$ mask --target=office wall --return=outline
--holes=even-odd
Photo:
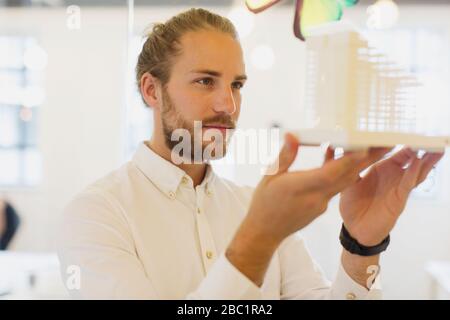
[[[125,115],[124,92],[124,67],[126,51],[126,12],[122,10],[108,10],[98,9],[82,10],[81,30],[68,30],[66,8],[58,9],[0,9],[0,29],[2,33],[30,35],[37,37],[41,46],[48,52],[48,63],[45,73],[45,88],[47,97],[40,110],[40,122],[38,146],[42,153],[43,173],[42,183],[37,188],[29,189],[7,190],[6,194],[17,206],[23,217],[23,225],[14,245],[19,250],[53,250],[55,246],[53,235],[56,219],[64,206],[75,193],[94,179],[119,166],[122,160],[124,120]]]

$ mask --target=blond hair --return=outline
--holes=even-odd
[[[164,23],[158,23],[154,24],[151,32],[147,34],[147,38],[139,55],[136,67],[136,80],[139,89],[141,84],[141,79],[144,73],[148,72],[159,80],[164,87],[170,79],[171,67],[174,58],[181,53],[180,42],[180,38],[189,31],[203,30],[202,29],[219,31],[231,35],[234,39],[238,40],[238,35],[234,26],[231,21],[226,18],[203,9],[198,9],[194,8],[181,13],[173,17]]]

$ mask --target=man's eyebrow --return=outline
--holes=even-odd
[[[217,71],[206,69],[201,69],[199,70],[193,70],[190,72],[194,73],[198,73],[207,74],[211,76],[218,77],[219,77],[223,74]],[[235,80],[245,80],[247,79],[247,75],[243,74],[244,75],[239,75],[235,77]]]

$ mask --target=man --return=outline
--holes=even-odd
[[[226,19],[202,9],[192,9],[155,26],[144,44],[136,69],[138,83],[143,100],[154,111],[154,130],[151,140],[142,144],[131,161],[92,185],[75,198],[66,209],[62,230],[63,239],[60,254],[63,275],[73,296],[80,298],[205,299],[354,299],[377,298],[381,295],[376,283],[380,254],[389,244],[388,236],[404,207],[411,190],[424,180],[443,154],[427,154],[421,160],[408,148],[387,159],[379,161],[389,150],[384,148],[348,153],[336,160],[332,149],[327,150],[323,167],[307,171],[287,172],[296,157],[300,143],[294,135],[287,134],[278,159],[276,173],[264,176],[255,190],[238,186],[215,175],[207,161],[226,152],[227,131],[234,129],[240,113],[241,97],[240,91],[246,80],[242,51],[233,25]],[[340,267],[333,283],[328,282],[311,258],[296,231],[301,230],[326,210],[329,199],[341,192],[340,209],[343,219],[342,242],[344,246]],[[198,130],[205,135],[214,131],[214,152],[206,152],[210,143],[203,140],[200,148],[186,148],[182,153],[176,152],[180,135],[197,136]],[[359,173],[372,165],[370,170],[362,179]],[[201,161],[192,161],[202,156]]]

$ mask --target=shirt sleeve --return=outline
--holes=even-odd
[[[75,199],[67,206],[60,224],[60,240],[61,246],[57,249],[61,265],[61,273],[66,287],[72,298],[79,299],[160,299],[136,253],[134,242],[125,217],[121,213],[117,203],[102,192],[90,191],[82,194]],[[233,266],[222,253],[218,258],[206,276],[200,283],[196,290],[187,294],[185,298],[190,299],[261,299],[261,290]],[[79,281],[73,281],[74,270],[79,270]]]
[[[263,298],[261,289],[237,269],[226,257],[223,252],[214,264],[208,273],[207,277],[203,280],[197,290],[188,296],[189,299],[208,299],[215,300],[219,299],[230,300],[258,300]]]
[[[380,278],[378,274],[369,290],[355,282],[345,271],[341,263],[333,283],[327,280],[318,264],[313,260],[306,247],[303,240],[297,233],[286,239],[277,251],[279,256],[281,275],[281,299],[382,299],[381,291]],[[244,275],[222,254],[196,292],[190,294],[188,298],[197,299],[264,299],[264,292]]]
[[[322,270],[312,258],[307,249],[302,238],[297,234],[293,234],[284,241],[278,250],[280,260],[281,274],[281,299],[381,299],[381,292],[380,277],[378,274],[369,291],[357,283],[346,273],[341,264],[333,283],[326,279]]]
[[[92,191],[81,194],[66,207],[60,226],[60,245],[58,251],[63,281],[72,298],[79,299],[157,299],[155,291],[146,275],[144,269],[135,252],[134,243],[125,219],[120,214],[119,210],[109,199],[99,192]],[[79,281],[73,281],[76,274],[73,270],[79,270]]]
[[[331,299],[337,299],[360,300],[374,300],[382,298],[381,283],[380,277],[379,273],[375,279],[373,284],[369,290],[354,281],[345,271],[341,263],[334,281],[329,295]]]

